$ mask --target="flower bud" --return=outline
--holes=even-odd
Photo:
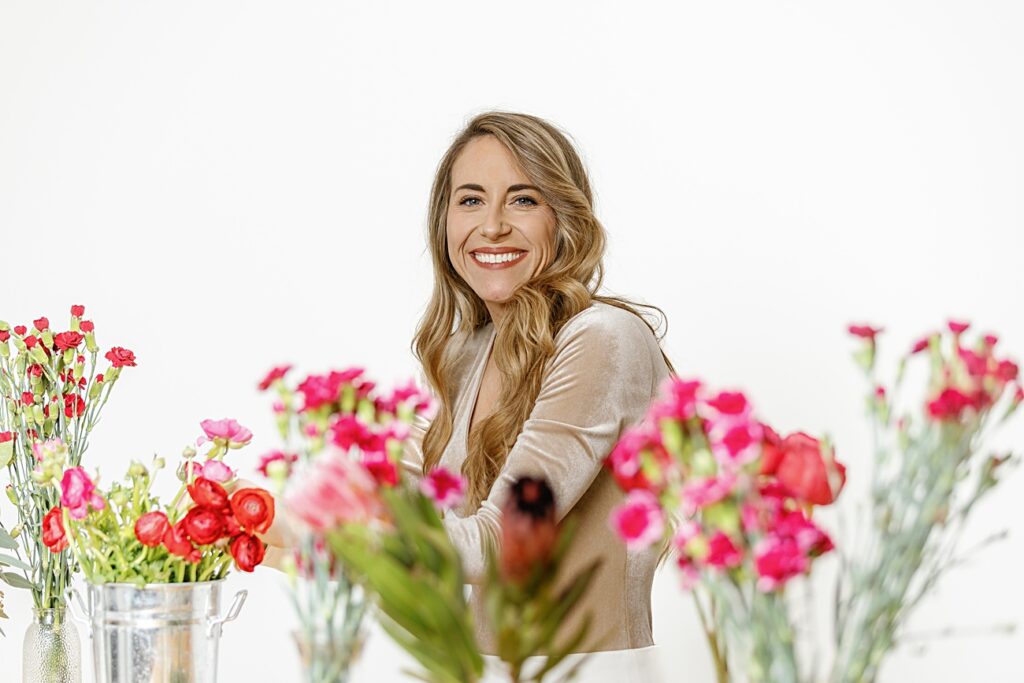
[[[44,345],[48,348],[54,348],[54,337],[52,332],[48,329],[41,334],[41,338]]]
[[[190,445],[185,447],[185,448],[182,452],[182,456],[186,459],[191,459],[195,457],[197,453],[196,449]]]
[[[110,499],[111,503],[120,507],[126,504],[128,500],[128,496],[126,492],[122,489],[118,489],[110,494]]]
[[[23,529],[23,525],[19,523],[12,528],[9,533],[10,536],[15,539],[19,537]]]
[[[94,382],[89,390],[89,397],[91,401],[97,398],[101,392],[103,388],[103,384],[99,382]]]
[[[90,331],[85,334],[86,348],[91,353],[96,353],[100,350],[96,342],[94,333]]]
[[[9,500],[16,506],[18,506],[18,501],[16,493],[12,485],[8,484],[6,487],[6,493]]]
[[[166,466],[166,462],[164,458],[160,456],[154,457],[153,466],[154,470],[162,469]]]
[[[128,472],[130,477],[134,479],[143,477],[148,475],[148,470],[143,464],[137,461],[132,461]]]

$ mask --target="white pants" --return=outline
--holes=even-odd
[[[660,664],[660,646],[656,645],[642,648],[606,651],[584,654],[570,654],[544,680],[556,683],[582,658],[585,660],[574,680],[586,683],[665,683]],[[508,678],[504,671],[502,662],[496,656],[484,655],[485,663],[485,674],[482,683],[507,683]],[[529,657],[524,668],[527,674],[543,664],[545,657]]]

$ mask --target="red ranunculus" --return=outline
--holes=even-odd
[[[54,338],[55,343],[58,349],[62,351],[71,348],[77,348],[80,343],[84,340],[84,335],[78,332],[72,331],[68,331],[57,334]]]
[[[49,323],[48,318],[44,317],[40,317],[39,319],[34,320],[34,326],[37,330],[41,332],[49,328]]]
[[[136,366],[136,359],[133,352],[127,349],[120,347],[114,347],[103,356],[111,362],[114,368],[118,368],[124,366]]]
[[[170,527],[169,521],[165,513],[158,511],[151,511],[140,516],[136,522],[134,528],[135,534],[138,540],[144,545],[150,547],[155,547],[161,544]]]
[[[84,320],[80,324],[80,328],[83,333],[89,333],[94,331],[94,324],[92,321]]]
[[[86,410],[86,403],[82,397],[74,394],[67,394],[64,398],[64,410],[66,418],[78,417],[84,414]]]
[[[249,534],[240,534],[231,541],[230,546],[230,552],[235,561],[237,567],[242,571],[251,572],[263,561],[265,553],[265,545],[260,539],[253,535]]]
[[[243,528],[252,533],[264,533],[272,524],[275,514],[274,499],[266,490],[259,488],[243,488],[234,492],[230,498],[231,509],[237,521]]]
[[[69,543],[65,531],[63,523],[63,515],[61,507],[53,507],[44,517],[42,525],[42,540],[49,550],[54,553],[59,553],[68,547]]]
[[[773,474],[779,481],[796,499],[816,505],[827,505],[833,502],[845,483],[845,466],[823,453],[819,440],[801,432],[797,432],[786,437],[779,446],[781,454]]]
[[[226,510],[229,506],[229,498],[227,493],[223,486],[212,480],[202,477],[198,477],[188,488],[190,496],[199,506],[213,510],[220,511]]]
[[[194,549],[192,543],[189,538],[184,526],[184,520],[180,520],[177,524],[168,528],[164,535],[163,540],[164,545],[170,553],[179,557],[188,558]]]
[[[81,318],[84,315],[85,309],[84,305],[71,305],[71,314],[72,316]]]
[[[229,512],[223,515],[225,526],[224,536],[226,537],[233,538],[239,534],[243,533],[243,529],[233,514]]]
[[[223,534],[225,526],[223,517],[217,510],[201,507],[192,507],[182,520],[186,534],[196,545],[206,545],[216,542]]]
[[[762,424],[762,440],[761,473],[764,474],[774,476],[782,459],[783,452],[781,448],[782,439],[778,433],[767,424]]]

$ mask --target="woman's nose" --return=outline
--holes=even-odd
[[[492,241],[498,239],[511,231],[511,226],[507,225],[503,220],[503,208],[499,205],[497,205],[486,214],[485,221],[481,227],[481,232],[483,236]]]

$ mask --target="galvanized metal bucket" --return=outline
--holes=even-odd
[[[246,598],[247,590],[237,592],[226,616],[220,617],[220,596],[223,580],[208,582],[169,584],[152,584],[142,588],[129,584],[88,584],[88,608],[76,590],[74,596],[85,613],[92,645],[96,683],[216,683],[218,646],[223,624],[237,617]]]

